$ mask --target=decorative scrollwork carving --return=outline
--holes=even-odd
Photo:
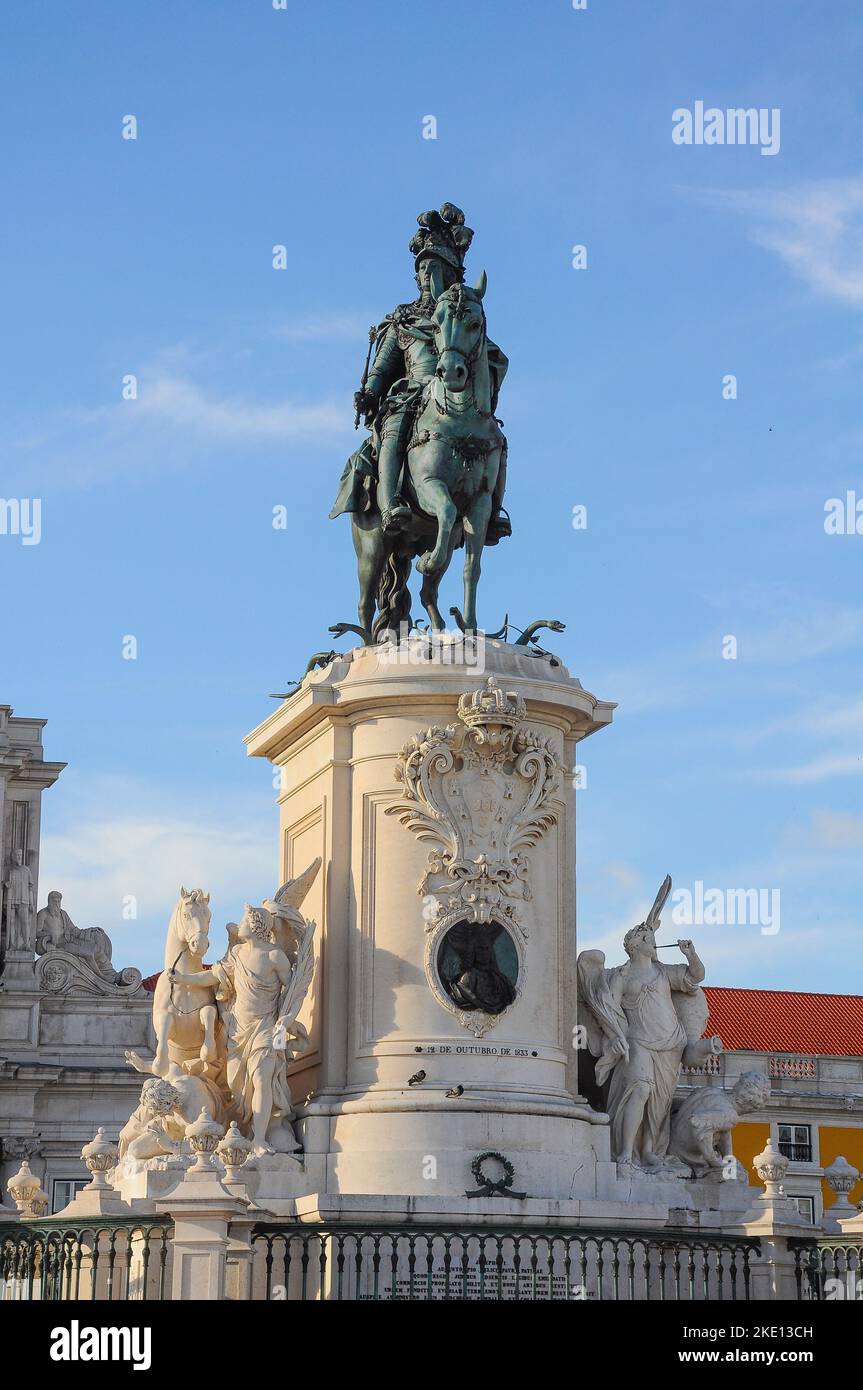
[[[480,925],[500,922],[514,939],[521,960],[528,933],[517,906],[531,899],[529,852],[557,821],[558,809],[554,802],[563,769],[550,740],[525,725],[527,714],[524,699],[517,693],[503,691],[492,676],[483,687],[460,698],[456,724],[433,726],[409,739],[397,762],[395,775],[405,791],[402,799],[386,809],[420,840],[432,845],[417,893],[440,903],[438,913],[423,912],[429,939],[426,952],[426,972],[436,997],[476,1034],[494,1025],[500,1015],[464,1014],[448,996],[436,970],[436,950],[442,935],[457,919]],[[520,993],[523,970],[520,965],[516,996]]]

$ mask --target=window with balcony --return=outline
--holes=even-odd
[[[793,1124],[778,1124],[778,1148],[790,1161],[800,1163],[812,1163],[812,1142],[811,1127],[807,1125]]]

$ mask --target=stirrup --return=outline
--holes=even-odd
[[[405,522],[410,519],[412,514],[410,508],[403,502],[394,500],[393,505],[382,512],[381,519],[381,529],[385,532],[402,530]]]
[[[512,527],[509,515],[505,508],[501,507],[490,519],[487,527],[485,545],[496,545],[500,539],[510,537],[512,533]]]

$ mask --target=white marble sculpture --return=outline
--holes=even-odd
[[[672,1117],[670,1146],[672,1153],[690,1168],[693,1177],[699,1178],[715,1172],[737,1176],[732,1147],[732,1130],[743,1114],[765,1109],[770,1099],[770,1078],[764,1073],[749,1071],[742,1074],[731,1091],[713,1086],[700,1086],[684,1099]]]
[[[155,1058],[151,1062],[130,1051],[125,1057],[136,1069],[169,1079],[184,1072],[206,1072],[212,1080],[217,1080],[219,1055],[216,1037],[217,1011],[215,1001],[215,980],[207,974],[205,986],[190,986],[174,973],[180,964],[187,976],[202,971],[204,956],[209,947],[208,929],[211,918],[208,895],[198,888],[188,892],[181,886],[180,896],[169,921],[165,951],[165,967],[157,982],[153,1002],[153,1023],[157,1042]]]
[[[35,897],[33,879],[29,868],[24,862],[21,848],[14,848],[12,854],[5,886],[6,890],[8,933],[8,949],[15,951],[32,951],[32,923],[35,912]]]
[[[187,1128],[196,1121],[203,1109],[208,1109],[215,1122],[224,1124],[224,1106],[221,1096],[204,1078],[182,1073],[171,1081],[164,1078],[150,1077],[143,1084],[140,1103],[120,1132],[118,1147],[120,1160],[144,1161],[170,1157],[182,1159],[189,1152],[185,1142]]]
[[[699,1067],[707,1056],[722,1050],[719,1038],[702,1039],[708,1016],[706,998],[699,986],[706,972],[689,939],[676,942],[686,961],[675,966],[658,961],[655,931],[672,883],[667,876],[645,922],[628,931],[623,944],[629,960],[623,965],[606,970],[603,951],[585,951],[578,956],[578,993],[579,1021],[586,1026],[586,1047],[596,1059],[596,1083],[601,1086],[611,1077],[607,1106],[610,1117],[612,1154],[619,1164],[635,1166],[658,1174],[679,1175],[687,1171],[670,1155],[671,1109],[682,1063]]]
[[[298,1018],[314,973],[314,924],[305,920],[298,910],[321,866],[319,858],[302,875],[286,884],[259,908],[247,904],[239,926],[228,924],[229,945],[223,959],[204,969],[210,919],[209,896],[198,889],[182,893],[169,922],[164,969],[155,988],[153,1011],[158,1050],[152,1062],[130,1051],[126,1059],[140,1071],[150,1073],[139,1105],[121,1134],[120,1155],[148,1165],[189,1153],[188,1130],[205,1109],[220,1133],[232,1122],[250,1142],[255,1156],[295,1153],[299,1146],[292,1128],[293,1114],[287,1067],[308,1045],[308,1032]]]
[[[142,984],[140,972],[132,967],[117,971],[112,963],[112,943],[106,932],[98,927],[78,928],[62,905],[62,894],[57,890],[49,892],[47,905],[37,913],[34,945],[36,954],[41,958],[38,973],[39,983],[47,992],[58,993],[68,986],[84,989],[94,993],[132,992]]]
[[[309,1039],[297,1017],[309,987],[314,969],[313,924],[305,924],[290,900],[292,885],[286,885],[268,905],[258,908],[246,905],[239,927],[229,926],[230,945],[225,957],[208,972],[190,976],[170,971],[168,976],[191,988],[206,988],[216,981],[218,1002],[226,1036],[226,1073],[234,1114],[241,1130],[251,1137],[255,1156],[276,1152],[291,1153],[299,1148],[291,1126],[293,1112],[287,1073],[288,1066]],[[292,928],[298,937],[295,963],[277,941],[281,933]]]

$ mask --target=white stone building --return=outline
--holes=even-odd
[[[39,904],[39,860],[42,793],[56,781],[66,764],[46,761],[41,743],[45,720],[16,717],[8,705],[0,705],[0,925],[0,1182],[5,1201],[6,1183],[26,1157],[49,1195],[51,1210],[61,1210],[88,1175],[79,1153],[100,1124],[117,1131],[137,1102],[141,1080],[123,1060],[126,1047],[151,1048],[151,996],[142,988],[140,972],[129,968],[117,972],[110,965],[110,944],[98,929],[78,930],[56,902],[57,941],[45,939],[45,915],[34,911]],[[19,873],[15,894],[7,886],[18,860],[27,873]],[[18,903],[18,920],[12,923],[13,898],[30,898],[29,904]]]

